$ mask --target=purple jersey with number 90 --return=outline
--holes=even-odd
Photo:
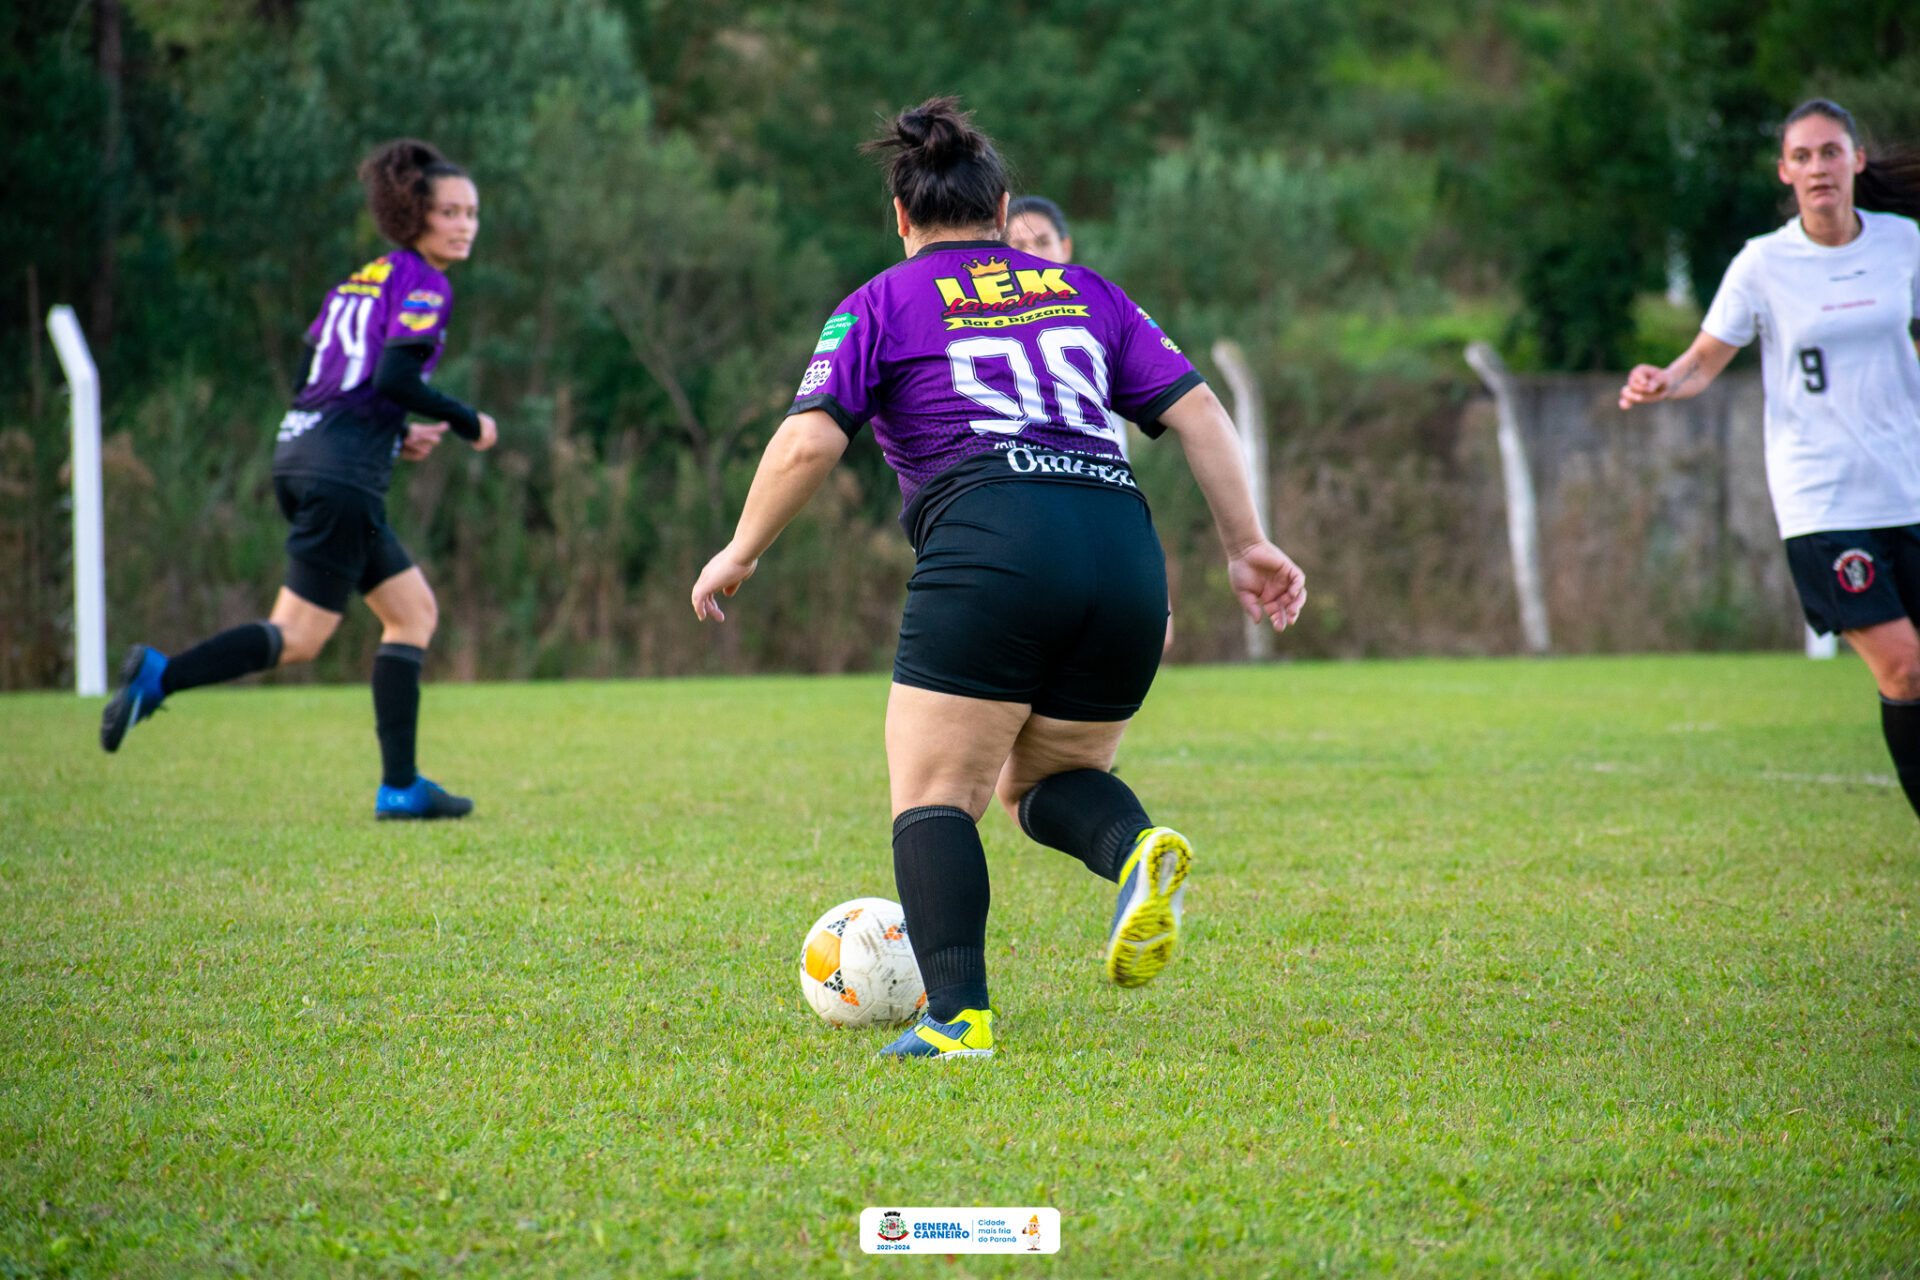
[[[279,430],[274,467],[276,474],[312,476],[343,481],[384,493],[405,428],[406,409],[378,394],[373,381],[382,353],[389,345],[416,344],[433,347],[423,366],[423,377],[439,362],[453,295],[446,276],[412,250],[401,247],[367,264],[331,290],[305,336],[310,353],[302,387]]]
[[[1056,264],[996,241],[938,242],[874,278],[845,300],[826,323],[791,410],[824,409],[851,435],[868,422],[899,479],[910,534],[928,498],[950,487],[949,473],[980,479],[1027,477],[1134,486],[1125,464],[1123,417],[1137,422],[1150,437],[1160,435],[1159,415],[1203,380],[1176,345],[1117,287],[1085,267]]]

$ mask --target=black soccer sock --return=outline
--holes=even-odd
[[[1916,814],[1920,816],[1920,700],[1896,701],[1881,697],[1881,715],[1883,732],[1901,786]]]
[[[391,642],[379,646],[373,670],[372,685],[377,731],[383,762],[383,785],[398,788],[410,787],[417,777],[415,761],[416,735],[420,696],[420,680],[425,651],[421,647]]]
[[[912,947],[927,991],[928,1012],[936,1021],[949,1022],[963,1010],[989,1007],[983,944],[991,897],[987,864],[975,821],[963,810],[950,806],[922,806],[905,811],[894,820],[892,840],[896,881]]]
[[[1021,828],[1036,842],[1080,858],[1095,874],[1116,882],[1122,865],[1138,834],[1153,825],[1133,792],[1113,773],[1092,769],[1078,769],[1050,776],[1029,790],[1018,804]]]
[[[230,680],[274,667],[278,662],[282,648],[282,633],[275,623],[263,621],[242,625],[220,633],[171,658],[161,676],[162,695]]]

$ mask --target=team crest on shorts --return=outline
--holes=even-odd
[[[1833,567],[1841,587],[1849,593],[1858,594],[1866,591],[1872,584],[1875,576],[1873,557],[1866,551],[1856,548],[1843,552],[1835,561]]]

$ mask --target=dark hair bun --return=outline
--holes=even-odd
[[[938,96],[901,112],[884,126],[879,136],[861,147],[864,153],[885,156],[889,193],[902,201],[912,222],[921,227],[960,229],[986,227],[995,221],[1000,199],[1008,189],[1006,169],[990,138],[973,126],[971,113],[962,110],[957,96]]]
[[[971,124],[971,113],[961,111],[957,97],[945,96],[931,99],[900,114],[894,126],[903,151],[913,151],[918,163],[932,169],[946,169],[961,160],[978,156],[986,139]]]

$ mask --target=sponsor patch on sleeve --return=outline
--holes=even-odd
[[[835,352],[846,336],[858,321],[858,316],[851,313],[840,313],[830,317],[823,328],[815,350],[815,355]]]
[[[830,361],[818,360],[811,363],[805,373],[795,397],[804,397],[813,393],[826,384],[832,372],[832,365]]]
[[[424,289],[410,292],[402,302],[398,319],[404,327],[414,332],[424,332],[434,327],[441,320],[441,310],[445,304],[445,299],[440,293]]]

